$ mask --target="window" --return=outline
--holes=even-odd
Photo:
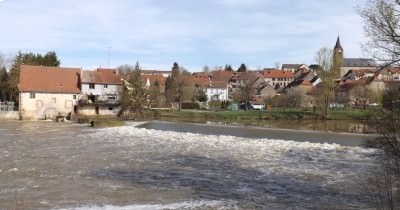
[[[77,95],[73,95],[73,98],[75,101],[77,97],[75,96]]]
[[[104,84],[104,88],[108,88],[108,84]]]
[[[30,93],[30,98],[33,99],[35,99],[35,93],[33,92]]]
[[[93,83],[89,83],[89,89],[95,89],[95,84]]]
[[[113,107],[108,107],[108,110],[111,111],[113,110]]]
[[[54,104],[56,103],[56,98],[53,98],[51,99]]]

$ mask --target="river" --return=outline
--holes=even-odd
[[[0,209],[29,209],[80,210],[99,209],[103,210],[126,209],[365,209],[371,207],[371,197],[361,192],[360,184],[375,166],[378,151],[357,146],[360,139],[358,135],[336,136],[341,142],[330,142],[325,139],[306,141],[307,136],[301,131],[292,133],[289,137],[283,135],[286,131],[269,135],[262,129],[211,126],[210,130],[200,124],[172,124],[160,122],[154,122],[136,127],[137,123],[131,123],[127,126],[99,129],[71,123],[37,122],[0,122]],[[181,128],[176,130],[159,129],[167,126]],[[241,129],[249,134],[243,135],[235,135]],[[339,143],[356,141],[352,146]],[[295,141],[297,136],[302,136],[300,141]]]

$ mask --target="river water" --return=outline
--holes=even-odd
[[[277,136],[270,137],[238,135],[234,136],[223,132],[224,127],[213,127],[212,129],[220,130],[222,134],[152,129],[157,123],[135,127],[135,123],[121,127],[98,129],[71,123],[58,124],[53,122],[0,122],[0,209],[51,209],[80,210],[99,209],[103,210],[126,209],[365,209],[371,206],[371,198],[366,194],[362,193],[360,184],[375,166],[378,151],[355,146],[348,146],[328,142],[322,138],[320,142],[295,141],[297,134],[281,139]],[[348,142],[352,142],[352,135],[336,137]],[[188,124],[195,130],[206,129],[196,124]],[[253,134],[254,130],[243,130]],[[183,124],[174,124],[177,128]]]

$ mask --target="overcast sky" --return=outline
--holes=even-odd
[[[0,52],[7,54],[14,54],[20,50],[24,52],[44,53],[48,51],[56,51],[63,67],[81,67],[85,69],[93,69],[97,67],[116,67],[123,64],[134,64],[137,60],[144,69],[170,70],[174,61],[192,71],[200,71],[207,64],[210,68],[231,64],[235,69],[243,62],[252,69],[268,67],[274,67],[276,62],[283,63],[314,63],[314,54],[322,47],[333,47],[339,32],[346,57],[365,57],[360,46],[363,40],[362,20],[355,11],[355,6],[365,4],[365,0],[139,0],[0,0]]]

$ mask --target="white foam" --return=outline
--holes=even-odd
[[[93,136],[95,138],[109,139],[123,147],[130,146],[134,148],[144,147],[146,151],[150,151],[156,154],[168,154],[195,155],[213,159],[226,158],[238,165],[245,168],[250,168],[267,173],[276,173],[297,176],[312,174],[325,177],[328,184],[348,178],[355,175],[363,170],[363,165],[371,164],[375,159],[376,150],[360,147],[354,147],[342,146],[338,144],[299,142],[276,139],[254,139],[239,137],[219,135],[208,135],[155,130],[134,127],[132,126],[123,126],[98,130]],[[351,169],[349,169],[354,167],[360,170]]]
[[[210,208],[222,210],[229,209],[237,209],[235,202],[231,201],[211,201],[202,200],[198,201],[188,201],[179,203],[163,204],[142,204],[123,206],[106,205],[100,206],[88,206],[76,207],[72,208],[58,209],[59,210],[152,210],[175,209],[186,209],[184,210],[193,209],[208,209]]]

